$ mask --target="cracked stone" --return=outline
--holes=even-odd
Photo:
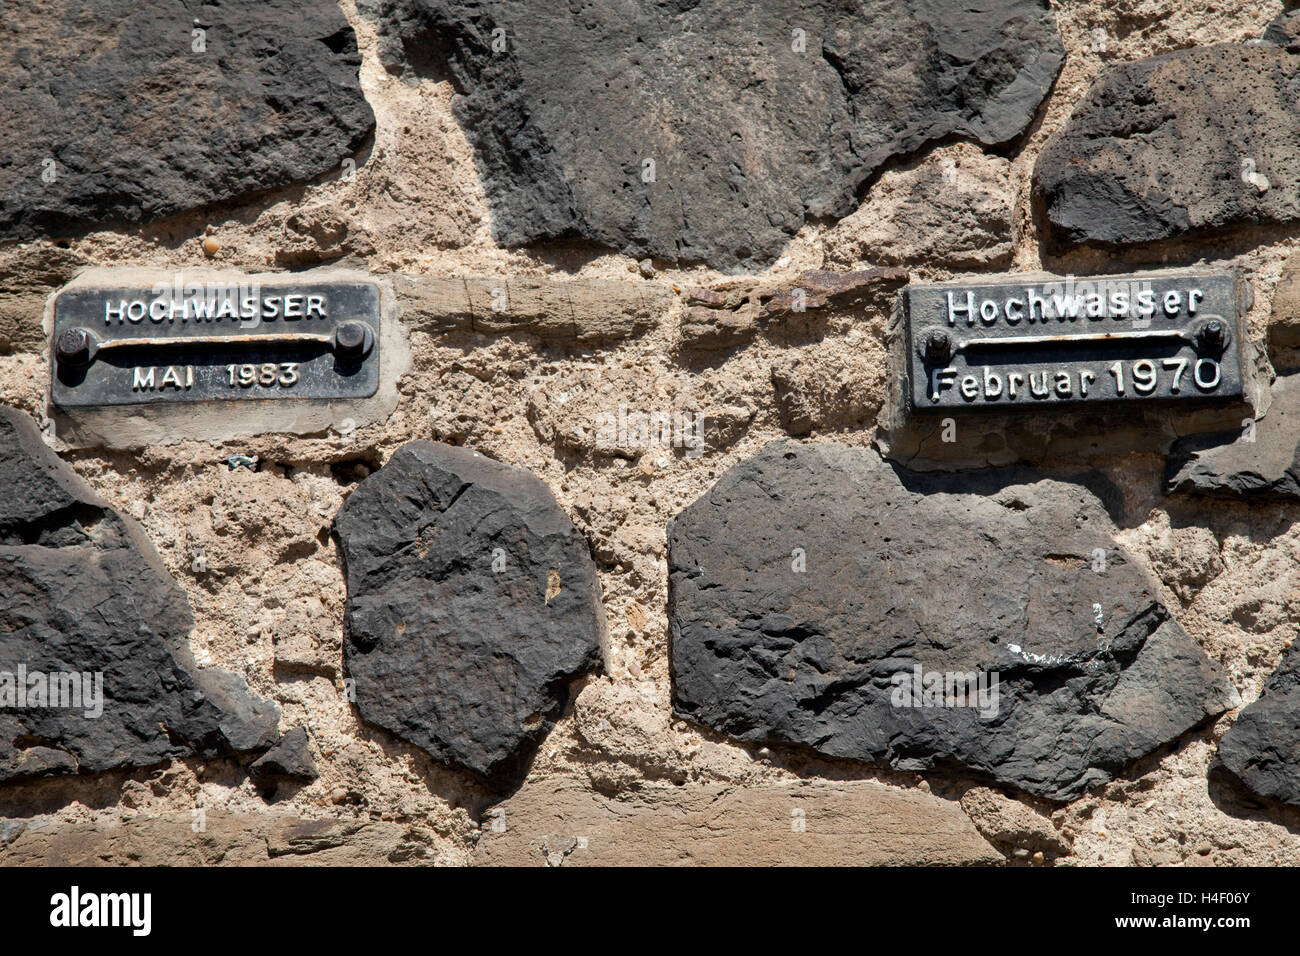
[[[886,163],[952,137],[991,146],[1013,142],[1025,131],[1063,63],[1063,47],[1051,8],[1045,0],[987,0],[976,9],[955,0],[786,0],[741,4],[718,0],[673,0],[667,3],[600,1],[570,8],[539,0],[366,0],[362,7],[380,24],[381,58],[388,70],[451,78],[461,92],[453,107],[479,158],[498,242],[510,247],[544,240],[582,238],[642,259],[703,262],[730,271],[770,264],[810,217],[843,217],[857,208],[860,191]]]
[[[1296,222],[1300,217],[1300,180],[1294,173],[1300,161],[1300,108],[1294,88],[1300,57],[1280,28],[1270,30],[1264,43],[1224,43],[1181,50],[1116,66],[1101,76],[1040,154],[1034,172],[1034,196],[1043,209],[1051,242],[1062,248],[1076,245],[1121,246],[1185,236],[1209,235],[1222,228]]]
[[[358,83],[361,59],[352,29],[333,0],[231,0],[186,5],[162,0],[101,0],[92,5],[58,0],[41,5],[7,6],[0,28],[0,139],[7,143],[5,164],[0,165],[0,239],[77,234],[96,227],[139,223],[313,178],[340,168],[341,161],[358,151],[374,128],[374,117]]]
[[[265,750],[276,741],[279,712],[275,705],[250,693],[243,679],[230,672],[197,666],[187,643],[193,623],[188,601],[137,524],[108,506],[45,445],[33,421],[21,412],[0,405],[0,595],[0,727],[0,780],[145,767],[188,756],[240,756]],[[62,676],[63,688],[81,690],[80,706],[65,706],[76,697],[46,698],[43,706],[35,704],[29,688],[37,675],[83,675],[77,684]],[[16,694],[20,667],[26,674],[28,707],[5,697]],[[102,687],[102,713],[87,700],[91,686]]]
[[[530,758],[569,699],[569,683],[598,664],[606,632],[598,578],[587,545],[545,485],[533,475],[465,449],[416,440],[401,447],[385,465],[358,485],[338,514],[335,525],[344,563],[348,595],[345,616],[344,662],[361,718],[425,750],[435,759],[476,774],[491,787],[502,789],[519,781]]]
[[[669,607],[675,712],[751,744],[803,746],[824,755],[910,771],[951,771],[980,776],[1048,799],[1067,801],[1123,772],[1131,763],[1233,705],[1234,694],[1222,673],[1156,598],[1156,583],[1117,543],[1108,507],[1118,493],[1095,473],[1055,479],[1027,469],[957,474],[917,474],[885,463],[874,450],[784,441],[736,467],[669,524]],[[984,682],[985,695],[942,691],[948,680]]]

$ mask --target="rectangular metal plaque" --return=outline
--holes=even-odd
[[[903,300],[909,400],[914,412],[966,409],[1005,410],[1090,406],[1126,402],[1225,402],[1242,398],[1241,309],[1237,284],[1232,276],[1178,274],[1074,278],[1027,277],[1024,282],[953,284],[908,287]]]
[[[55,299],[51,340],[53,403],[65,408],[202,401],[365,398],[375,394],[379,386],[380,300],[378,286],[364,282],[234,282],[160,284],[150,288],[70,288]]]

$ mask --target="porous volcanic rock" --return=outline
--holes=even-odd
[[[142,222],[316,177],[333,169],[362,146],[374,127],[374,118],[359,85],[360,57],[353,32],[334,0],[226,0],[196,4],[151,0],[101,0],[93,4],[59,0],[43,4],[7,5],[0,27],[0,140],[7,144],[0,168],[0,239],[72,234],[100,225]]]
[[[1267,680],[1259,699],[1245,708],[1220,742],[1218,754],[1222,764],[1259,796],[1300,807],[1300,645],[1294,644],[1285,651],[1279,667]]]
[[[1275,25],[1264,43],[1226,43],[1182,50],[1123,64],[1103,74],[1039,156],[1034,173],[1034,195],[1043,208],[1051,242],[1059,248],[1077,245],[1122,246],[1247,225],[1296,222],[1300,215],[1300,109],[1293,80],[1300,70],[1300,50],[1286,44],[1283,27]]]
[[[31,418],[15,409],[0,407],[0,645],[0,780],[149,766],[186,756],[234,756],[265,750],[275,742],[279,713],[275,705],[252,695],[241,678],[227,671],[198,668],[186,643],[193,624],[189,603],[138,526],[102,502],[44,443]],[[43,684],[53,689],[54,675],[85,675],[76,682],[60,676],[58,701],[50,691],[39,704],[33,692]],[[95,683],[102,687],[102,713],[93,703]],[[69,706],[73,686],[81,691],[79,706]],[[26,685],[25,701],[18,698],[18,683]]]
[[[384,466],[362,482],[342,506],[335,523],[345,565],[348,594],[345,616],[344,660],[361,717],[428,751],[435,759],[474,772],[492,787],[505,787],[519,780],[533,751],[568,700],[570,681],[599,662],[605,629],[598,578],[586,544],[544,484],[533,475],[462,448],[416,440],[401,447]]]
[[[1022,469],[959,474],[914,474],[885,463],[874,450],[778,441],[731,471],[669,524],[671,659],[676,713],[748,742],[805,746],[830,757],[854,759],[904,770],[960,769],[1055,800],[1070,800],[1230,705],[1233,695],[1220,670],[1157,601],[1154,581],[1117,545],[1105,503],[1116,493],[1094,474],[1069,482]],[[977,706],[936,706],[928,694],[903,694],[928,675],[966,675],[998,690]]]
[[[637,257],[706,262],[724,270],[771,263],[809,217],[844,216],[857,207],[859,190],[886,162],[952,136],[992,146],[1013,141],[1025,130],[1060,68],[1064,51],[1050,6],[1045,0],[986,0],[977,7],[954,0],[775,0],[743,4],[722,0],[605,0],[570,6],[541,0],[369,0],[362,5],[381,24],[381,58],[389,69],[451,78],[461,93],[453,107],[481,162],[498,241],[507,246],[563,237],[596,241]]]
[[[1166,479],[1166,491],[1203,495],[1281,500],[1300,500],[1300,374],[1277,377],[1271,389],[1271,402],[1265,415],[1250,427],[1231,432],[1185,437],[1171,447]]]

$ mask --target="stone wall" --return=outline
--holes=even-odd
[[[1294,92],[1300,33],[1279,3],[994,1],[980,17],[958,4],[798,2],[589,5],[572,16],[542,1],[318,0],[308,3],[226,3],[191,18],[162,3],[59,5],[0,26],[1,130],[18,147],[0,175],[0,672],[26,664],[105,674],[104,718],[0,706],[0,863],[549,864],[1293,864],[1300,861],[1295,639],[1300,581],[1300,389],[1289,377],[1300,340],[1300,112]],[[888,437],[892,311],[906,284],[1039,272],[1083,276],[1185,268],[1237,274],[1252,294],[1244,328],[1257,353],[1253,428],[1184,438],[1181,423],[1110,420],[1078,442],[1015,449],[957,423],[964,471],[910,469]],[[326,266],[382,281],[410,352],[390,413],[206,441],[180,422],[114,449],[62,430],[50,406],[46,301],[89,268],[314,276]],[[913,669],[1002,672],[997,713],[896,709],[890,676]]]

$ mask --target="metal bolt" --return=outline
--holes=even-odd
[[[925,335],[922,346],[922,352],[924,359],[928,362],[936,364],[946,363],[953,356],[953,347],[951,339],[947,332],[941,329],[931,329]]]
[[[1197,339],[1202,351],[1221,351],[1227,344],[1227,330],[1221,319],[1213,318],[1206,321],[1200,330]]]
[[[347,321],[338,326],[335,333],[336,356],[355,358],[362,356],[366,350],[369,330],[364,323],[356,321]]]
[[[59,336],[56,342],[56,356],[59,362],[74,366],[83,366],[89,364],[94,336],[86,328],[75,327],[64,330]]]

